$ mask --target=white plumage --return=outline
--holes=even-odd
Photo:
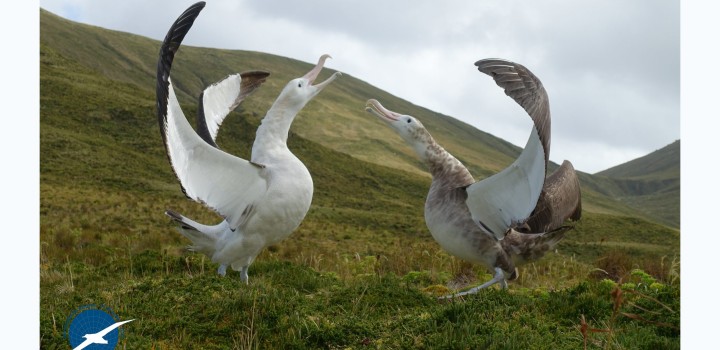
[[[227,265],[241,272],[241,279],[247,283],[249,266],[263,249],[284,239],[298,227],[310,207],[313,193],[313,183],[309,172],[304,165],[286,146],[290,125],[299,111],[340,73],[336,73],[322,84],[312,85],[329,55],[323,55],[316,66],[305,76],[289,81],[263,119],[257,131],[250,161],[229,154],[216,147],[214,141],[221,123],[231,110],[264,81],[267,74],[233,75],[207,88],[201,98],[204,116],[198,120],[208,128],[198,128],[200,135],[193,130],[182,111],[169,78],[170,69],[176,50],[205,3],[197,3],[185,11],[172,26],[162,45],[158,65],[158,114],[163,138],[171,165],[187,197],[211,207],[225,219],[218,224],[211,226],[203,225],[170,210],[165,213],[180,224],[179,231],[193,242],[191,249],[205,254],[220,265],[218,272],[224,276]]]
[[[234,74],[229,76],[221,81],[206,88],[202,96],[202,103],[208,131],[213,140],[215,140],[221,124],[227,115],[239,105],[242,99],[238,98],[241,96],[241,84],[242,78],[240,74]]]

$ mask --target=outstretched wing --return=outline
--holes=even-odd
[[[544,155],[537,132],[533,127],[531,135],[525,148],[515,162],[499,173],[466,187],[467,195],[466,203],[474,221],[491,233],[498,239],[502,239],[508,229],[516,224],[524,222],[532,212],[536,205],[543,186],[545,171]]]
[[[172,25],[165,37],[160,49],[159,58],[157,66],[156,101],[156,108],[162,136],[165,141],[164,125],[168,106],[168,95],[169,75],[175,54],[179,48],[182,41],[202,9],[204,8],[205,2],[201,1],[192,5],[181,14]]]
[[[575,221],[579,220],[582,212],[580,183],[573,165],[566,159],[558,169],[546,178],[544,186],[536,207],[531,216],[526,222],[529,232],[544,232],[551,231],[561,226],[568,219]]]
[[[238,74],[233,74],[218,82],[207,87],[199,97],[199,106],[197,114],[197,131],[201,138],[214,147],[218,147],[215,141],[220,126],[228,114],[233,110],[247,97],[265,82],[270,73],[262,71],[251,71]]]
[[[243,221],[249,207],[264,194],[268,185],[263,175],[266,170],[246,160],[228,154],[208,144],[194,131],[183,114],[171,83],[169,76],[173,58],[185,36],[205,3],[201,2],[191,6],[172,25],[161,47],[157,75],[157,107],[160,129],[169,160],[185,194],[190,198],[202,203],[215,210],[229,222],[231,228],[236,229]]]
[[[549,158],[550,132],[550,118],[548,98],[541,82],[531,72],[521,65],[508,61],[496,59],[486,59],[475,63],[480,71],[493,77],[496,83],[506,91],[504,92],[523,107],[533,120],[534,125],[526,145],[518,158],[508,167],[501,172],[467,187],[467,204],[474,221],[498,239],[502,239],[509,228],[524,221],[529,217],[536,205],[544,184],[547,162]]]
[[[506,95],[510,97],[524,109],[531,118],[538,133],[545,155],[545,163],[549,160],[550,149],[551,121],[549,103],[549,99],[546,91],[541,82],[532,72],[522,65],[510,61],[499,59],[483,59],[475,63],[479,71],[484,73],[492,77],[498,86],[504,89]]]

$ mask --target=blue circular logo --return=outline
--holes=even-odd
[[[68,318],[65,324],[65,334],[73,350],[88,349],[86,350],[114,349],[118,342],[124,334],[121,326],[134,320],[129,320],[121,321],[117,315],[108,307],[91,304],[82,306],[76,310]]]

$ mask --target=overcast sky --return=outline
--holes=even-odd
[[[541,79],[550,96],[552,116],[552,145],[550,157],[554,162],[570,159],[578,170],[593,173],[647,154],[680,138],[680,6],[678,1],[637,0],[541,1],[492,0],[392,1],[360,0],[334,1],[263,1],[209,0],[183,44],[207,47],[261,51],[314,63],[321,54],[328,53],[334,57],[327,66],[353,75],[395,95],[435,111],[455,117],[522,147],[526,142],[532,123],[522,110],[488,77],[478,72],[472,63],[479,59],[493,57],[508,59],[525,65]],[[193,1],[147,0],[40,0],[40,6],[63,17],[80,22],[133,33],[161,40],[174,20]]]

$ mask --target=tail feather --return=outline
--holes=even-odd
[[[198,229],[192,225],[194,224],[198,224],[193,221],[189,219],[178,213],[171,210],[168,210],[164,213],[179,224],[181,228],[186,229],[194,230],[198,231]]]
[[[551,231],[545,233],[541,236],[540,240],[543,244],[547,244],[551,249],[555,247],[559,242],[559,241],[563,239],[566,232],[574,228],[573,226],[565,225],[557,228]]]
[[[573,228],[572,226],[562,226],[554,230],[545,233],[527,234],[512,230],[501,242],[506,252],[511,253],[516,263],[521,263],[533,261],[540,259],[547,252],[554,249],[559,242],[563,238],[565,233]]]
[[[213,226],[202,225],[178,213],[171,210],[168,210],[164,213],[179,224],[178,230],[182,235],[191,240],[193,244],[188,247],[188,250],[200,252],[212,257],[215,252],[216,243],[219,236],[223,231],[223,224],[225,221],[219,225]]]

